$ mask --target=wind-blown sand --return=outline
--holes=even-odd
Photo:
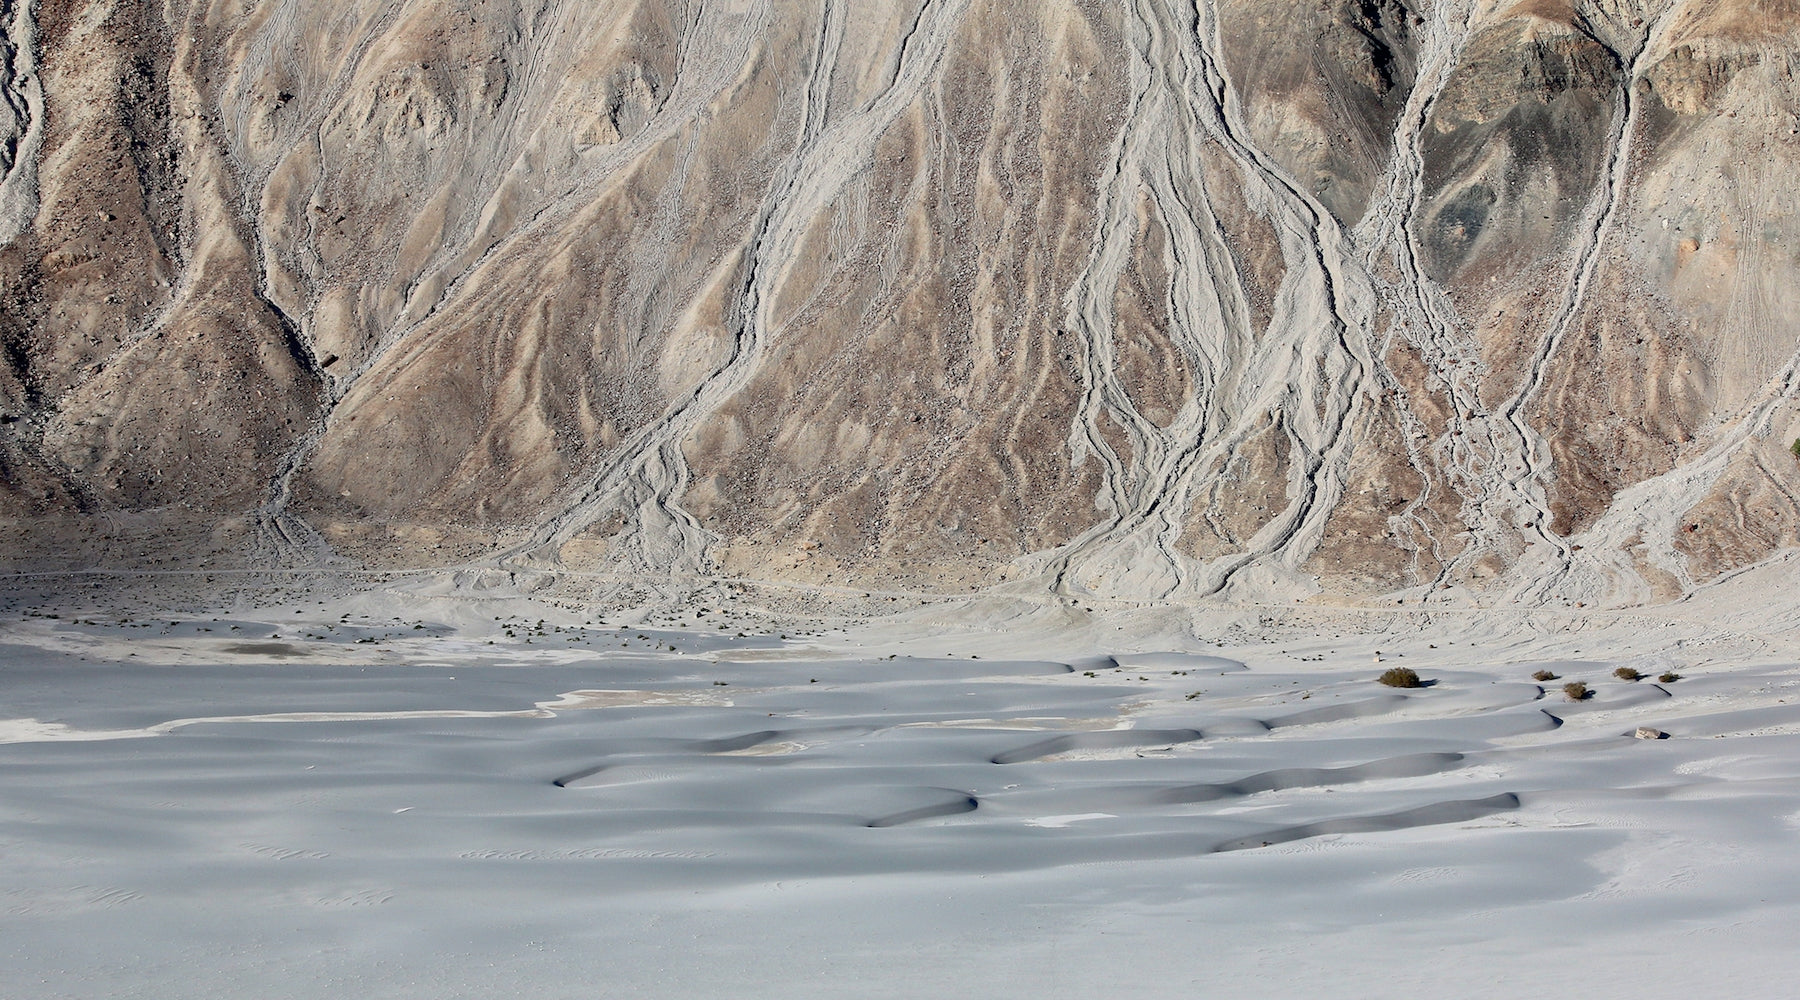
[[[1789,937],[1800,921],[1800,669],[1790,643],[1728,619],[1729,596],[1641,615],[1432,614],[953,605],[839,630],[752,628],[753,613],[715,606],[688,630],[604,626],[527,601],[475,604],[392,595],[249,614],[126,620],[69,612],[10,620],[0,652],[0,995],[45,997],[850,996],[1317,995],[1350,996],[1783,995],[1800,966]],[[1430,685],[1390,690],[1373,678],[1389,665],[1413,666]],[[1592,699],[1567,701],[1562,679],[1587,681]],[[1633,683],[1610,676],[1627,662],[1651,676]]]

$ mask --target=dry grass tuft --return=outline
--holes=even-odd
[[[1418,674],[1412,669],[1403,667],[1395,667],[1387,670],[1378,678],[1379,682],[1387,686],[1399,688],[1415,688],[1422,687],[1423,683]]]

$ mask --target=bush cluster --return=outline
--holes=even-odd
[[[1404,667],[1395,667],[1384,671],[1377,680],[1384,685],[1399,688],[1415,688],[1422,687],[1423,683],[1419,676],[1414,670]]]

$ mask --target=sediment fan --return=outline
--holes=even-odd
[[[1272,2],[1268,0],[720,2],[389,3],[112,5],[104,18],[52,3],[5,6],[0,66],[0,553],[12,570],[401,569],[548,572],[590,588],[730,579],[941,594],[988,590],[1147,599],[1332,597],[1627,604],[1666,600],[1770,558],[1800,541],[1795,284],[1800,107],[1791,64],[1800,17],[1790,3],[1678,0]]]

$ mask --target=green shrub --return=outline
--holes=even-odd
[[[1800,438],[1797,438],[1791,446],[1790,450],[1798,460],[1800,458]]]
[[[1673,672],[1665,672],[1658,677],[1658,681],[1665,684],[1672,683],[1681,680],[1681,675]]]
[[[1623,666],[1613,670],[1613,676],[1622,680],[1635,682],[1641,679],[1643,675],[1639,671],[1631,667]]]
[[[1422,687],[1423,683],[1418,674],[1412,669],[1403,667],[1395,667],[1387,670],[1378,678],[1379,682],[1387,686],[1399,688],[1415,688]]]
[[[1563,692],[1570,701],[1582,701],[1592,696],[1592,692],[1585,683],[1577,681],[1570,681],[1563,686]]]
[[[1540,669],[1532,674],[1532,680],[1540,682],[1546,682],[1556,680],[1558,676],[1552,671],[1545,669]]]

